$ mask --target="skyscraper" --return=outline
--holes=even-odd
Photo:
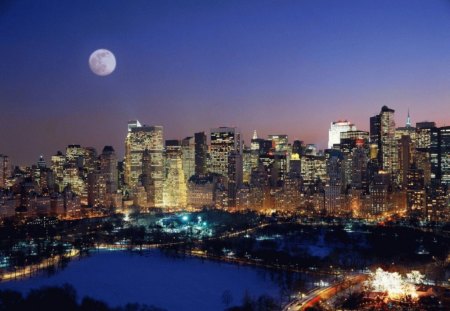
[[[407,178],[409,170],[411,165],[412,159],[412,143],[410,135],[402,135],[398,142],[399,158],[399,170],[398,179],[399,185],[401,185],[403,189],[406,189],[408,181]]]
[[[228,207],[236,207],[236,199],[237,193],[243,181],[243,163],[242,154],[237,151],[231,151],[228,156],[228,175],[227,173],[228,181]]]
[[[181,143],[182,161],[183,166],[184,174],[186,181],[190,179],[189,178],[195,174],[195,141],[194,137],[187,137],[183,139]]]
[[[169,207],[182,208],[186,207],[187,201],[187,186],[182,163],[182,154],[180,141],[176,140],[166,140],[165,163],[164,195],[164,206]]]
[[[422,149],[424,151],[429,151],[430,146],[431,142],[431,131],[436,128],[436,126],[435,122],[429,122],[425,121],[427,122],[420,122],[416,123],[416,146],[418,149]]]
[[[88,174],[88,204],[91,206],[99,206],[108,207],[113,206],[118,207],[114,199],[117,194],[118,186],[118,177],[117,160],[113,146],[105,146],[99,158],[98,163],[99,161],[98,169]]]
[[[356,126],[348,121],[346,120],[344,121],[338,121],[332,122],[330,126],[329,133],[328,147],[329,149],[333,148],[334,143],[335,144],[340,144],[340,134],[343,132],[351,131],[355,131],[356,130]]]
[[[128,125],[128,132],[125,143],[125,181],[128,187],[132,188],[138,185],[140,176],[143,172],[143,163],[142,159],[144,150],[148,150],[151,162],[151,179],[154,186],[154,193],[152,193],[154,206],[159,207],[163,207],[163,174],[164,162],[163,153],[164,149],[163,142],[163,126],[152,126],[142,125],[137,121],[131,121]]]
[[[382,170],[390,174],[391,174],[391,178],[397,173],[398,167],[398,155],[397,142],[395,138],[395,129],[394,110],[387,107],[388,106],[383,106],[380,113],[380,133],[379,152],[381,152],[381,166]]]
[[[440,179],[441,183],[447,186],[450,186],[450,126],[439,127],[439,157]]]
[[[194,134],[195,154],[195,174],[199,176],[205,176],[207,172],[207,154],[208,150],[207,141],[207,137],[205,133],[203,132],[199,132]]]
[[[9,157],[5,155],[1,155],[0,153],[0,188],[5,188],[6,186],[6,182],[8,177],[9,178],[11,174],[10,164],[9,161]]]
[[[63,155],[61,151],[58,151],[57,154],[52,156],[51,159],[51,169],[53,172],[55,183],[57,190],[61,192],[63,188],[64,166],[66,161],[66,159],[64,155]]]
[[[270,134],[272,135],[268,135],[268,139],[272,141],[272,146],[276,152],[283,152],[287,151],[288,147],[288,135],[276,135]]]
[[[233,127],[221,127],[219,128],[211,129],[211,165],[210,170],[212,173],[216,173],[226,177],[228,174],[228,155],[232,152],[236,152],[241,153],[241,141],[240,134],[237,128]]]
[[[115,193],[118,189],[118,177],[117,162],[117,158],[114,150],[112,146],[105,146],[99,158],[100,166],[100,172],[104,177],[106,184],[106,192],[110,194]]]

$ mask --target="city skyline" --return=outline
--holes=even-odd
[[[83,144],[76,142],[67,143],[59,148],[48,154],[38,153],[28,162],[24,163],[16,163],[14,157],[9,154],[3,153],[10,158],[11,164],[14,166],[24,166],[36,164],[39,160],[49,161],[51,157],[59,152],[64,151],[69,145],[78,145],[84,147],[95,148],[99,152],[105,147],[112,147],[118,154],[118,160],[123,159],[126,155],[126,127],[123,128],[123,139],[122,143],[117,145],[105,144],[95,145]],[[282,131],[276,133],[272,132],[261,134],[261,130],[254,129],[251,134],[240,131],[240,135],[249,139],[242,139],[241,142],[244,146],[250,148],[252,138],[256,131],[258,138],[269,139],[271,135],[287,135],[289,144],[292,144],[295,140],[299,140],[308,145],[314,145],[321,151],[328,149],[327,142],[330,138],[330,124],[342,122],[351,122],[351,120],[343,119],[330,121],[329,128],[325,131],[328,133],[323,142],[306,141],[299,137],[293,137]],[[194,137],[195,133],[204,132],[208,138],[208,144],[210,144],[210,136],[211,132],[219,128],[230,128],[230,126],[221,125],[214,128],[204,129],[200,129],[194,133],[185,133],[178,137],[167,137],[166,131],[166,127],[162,125],[154,125],[143,122],[138,126],[163,127],[163,145],[165,146],[165,141],[176,140],[182,141],[185,138]],[[404,126],[411,120],[409,111],[404,123],[397,123],[397,118],[394,118],[397,129]],[[359,131],[363,131],[370,132],[370,122],[367,121],[367,125],[358,128]],[[432,120],[421,120],[423,121],[411,122],[410,126],[414,127],[416,123],[427,122],[435,122]],[[136,121],[139,123],[139,120],[128,120],[128,125]],[[231,126],[231,128],[241,129],[241,126]],[[437,121],[435,125],[439,127],[441,126]],[[352,126],[356,126],[356,124],[352,124]],[[366,118],[369,121],[370,117]]]
[[[450,310],[450,0],[132,0],[0,0],[0,310],[207,311]]]
[[[254,129],[263,137],[272,134],[287,134],[291,140],[300,139],[308,143],[316,143],[323,150],[326,146],[330,121],[348,119],[362,130],[369,130],[368,119],[384,105],[395,109],[397,126],[404,125],[409,108],[413,123],[429,120],[440,126],[448,125],[445,115],[449,100],[450,39],[446,30],[450,24],[450,4],[446,1],[423,2],[419,1],[379,1],[375,3],[351,1],[344,5],[322,1],[225,3],[141,2],[125,6],[122,2],[66,3],[49,1],[37,2],[5,2],[0,7],[0,56],[7,61],[1,64],[0,93],[2,112],[0,116],[0,137],[2,153],[9,155],[14,164],[33,164],[42,153],[46,159],[69,144],[93,146],[100,150],[105,145],[113,145],[120,158],[124,155],[125,125],[128,120],[139,119],[150,125],[159,124],[165,127],[164,139],[181,138],[219,126],[239,126],[245,142],[249,142]],[[117,57],[117,70],[108,77],[96,77],[88,67],[88,56],[98,48],[109,48]]]

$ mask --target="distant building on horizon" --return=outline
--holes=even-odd
[[[329,132],[328,149],[332,149],[334,144],[335,145],[340,144],[340,139],[342,131],[343,132],[352,131],[356,131],[356,126],[345,119],[344,121],[339,121],[331,122]]]

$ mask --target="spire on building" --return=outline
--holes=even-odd
[[[251,139],[257,139],[258,138],[257,133],[256,129],[255,131],[254,129],[253,138]]]
[[[406,124],[406,127],[411,127],[411,123],[409,109],[408,107],[408,112]]]

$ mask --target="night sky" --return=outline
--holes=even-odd
[[[247,142],[255,128],[262,137],[268,134],[289,134],[290,140],[299,139],[326,147],[330,121],[346,118],[355,123],[358,129],[369,129],[369,117],[379,112],[383,104],[395,109],[397,124],[404,125],[409,107],[413,123],[430,119],[441,125],[450,124],[450,1],[439,0],[271,1],[114,1],[108,0],[82,1],[55,0],[1,1],[0,7],[0,153],[9,155],[14,164],[32,164],[42,153],[49,162],[52,154],[70,144],[96,147],[100,152],[104,145],[112,145],[122,157],[128,120],[135,119],[150,125],[163,125],[166,139],[180,138],[218,126],[239,126]],[[98,48],[110,49],[117,58],[117,69],[111,76],[99,77],[91,72],[88,63],[89,55]]]

